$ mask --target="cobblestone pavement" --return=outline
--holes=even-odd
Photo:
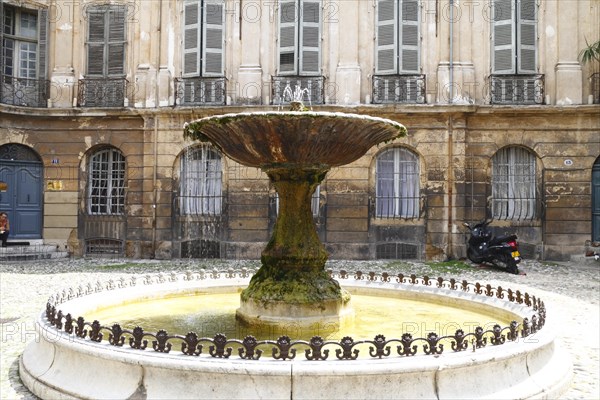
[[[329,268],[339,269],[397,273],[461,279],[525,291],[540,298],[545,302],[549,319],[554,316],[559,319],[558,344],[566,347],[572,356],[574,375],[571,387],[561,398],[566,399],[600,399],[600,263],[588,260],[577,263],[565,263],[555,264],[527,261],[519,266],[527,275],[511,275],[495,269],[475,267],[467,268],[448,265],[428,265],[420,263],[369,261],[360,262],[342,261],[330,261]],[[226,261],[202,262],[180,261],[84,260],[52,260],[44,262],[17,262],[0,264],[0,399],[35,399],[21,383],[18,374],[18,360],[27,343],[35,339],[34,320],[45,304],[48,297],[59,290],[99,280],[103,282],[134,274],[192,270],[249,266],[258,267],[258,262]]]

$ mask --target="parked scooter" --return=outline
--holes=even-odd
[[[517,265],[521,261],[521,257],[518,248],[517,236],[515,235],[492,237],[492,232],[487,228],[491,221],[484,220],[471,227],[467,222],[463,223],[470,231],[471,235],[468,241],[467,252],[467,256],[472,262],[480,264],[487,263],[505,268],[509,272],[515,274],[520,274]]]

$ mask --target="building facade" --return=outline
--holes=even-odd
[[[183,124],[208,115],[287,108],[291,92],[297,91],[311,109],[366,114],[393,119],[408,127],[409,136],[376,147],[350,165],[332,169],[313,196],[313,213],[318,232],[332,258],[369,259],[447,259],[466,255],[463,223],[493,218],[497,233],[517,232],[526,257],[557,260],[583,255],[586,242],[600,240],[600,64],[579,62],[579,51],[600,38],[600,0],[492,0],[473,2],[442,0],[145,0],[46,1],[1,0],[0,169],[0,210],[9,212],[12,239],[40,239],[80,256],[103,255],[165,259],[182,257],[259,258],[277,216],[277,195],[264,172],[235,163],[208,145],[183,140]]]

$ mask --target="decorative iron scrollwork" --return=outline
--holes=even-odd
[[[322,337],[318,336],[313,336],[310,340],[309,344],[310,348],[305,350],[305,355],[308,360],[327,360],[329,353],[329,349],[323,349],[325,342]]]
[[[108,344],[122,347],[128,335],[130,347],[139,350],[145,350],[148,343],[145,337],[153,337],[152,348],[158,352],[169,353],[172,348],[171,339],[181,340],[181,352],[186,355],[201,355],[203,347],[201,342],[210,342],[210,356],[217,358],[229,358],[232,352],[232,347],[226,347],[228,343],[238,343],[243,346],[237,350],[241,359],[258,360],[264,351],[259,346],[272,345],[271,352],[273,359],[282,360],[293,360],[297,353],[296,346],[308,347],[305,351],[306,360],[327,360],[330,351],[326,346],[337,346],[335,353],[338,360],[356,360],[359,355],[358,344],[370,344],[369,355],[374,358],[381,358],[390,356],[390,343],[398,341],[397,352],[399,356],[414,356],[419,351],[415,341],[424,341],[423,350],[426,355],[437,355],[442,354],[444,347],[443,341],[449,341],[454,352],[463,351],[468,348],[469,342],[473,343],[473,349],[485,347],[488,340],[494,345],[504,344],[507,340],[515,341],[520,337],[526,338],[544,327],[546,316],[545,304],[538,298],[527,293],[505,289],[499,286],[495,289],[489,284],[484,286],[478,283],[472,284],[464,280],[459,285],[455,279],[446,280],[441,277],[433,280],[427,276],[418,278],[413,274],[406,278],[401,272],[394,279],[400,284],[431,286],[434,281],[437,287],[449,290],[460,290],[482,296],[494,297],[518,304],[523,304],[536,312],[529,318],[524,318],[521,325],[513,320],[508,327],[502,328],[499,324],[495,324],[492,330],[484,331],[482,327],[476,327],[473,333],[466,334],[462,329],[457,330],[454,335],[440,337],[437,333],[431,332],[424,338],[414,338],[408,333],[403,333],[400,339],[388,339],[383,335],[378,335],[372,340],[356,341],[349,336],[345,336],[338,342],[325,340],[319,336],[315,336],[308,342],[301,340],[293,341],[287,336],[280,336],[277,341],[264,340],[260,341],[252,336],[246,336],[243,340],[229,339],[223,334],[218,334],[211,338],[199,338],[193,331],[184,336],[169,336],[165,330],[160,330],[154,334],[144,332],[143,328],[138,326],[131,331],[124,329],[118,324],[106,327],[96,320],[90,324],[81,316],[75,320],[71,314],[64,315],[63,310],[58,309],[57,305],[73,298],[88,295],[99,291],[125,289],[128,281],[122,278],[117,282],[110,280],[104,283],[98,282],[74,289],[62,290],[49,298],[45,308],[45,315],[48,325],[81,339],[87,339],[96,342],[102,342],[104,336],[103,331],[108,331]],[[143,277],[144,284],[152,284],[169,281],[203,279],[218,279],[224,275],[228,277],[243,276],[248,274],[248,270],[237,271],[230,269],[221,272],[216,269],[208,272],[201,271],[195,276],[190,270],[182,274],[168,273],[161,273],[154,276],[148,274]],[[356,271],[353,275],[354,279],[372,282],[390,282],[391,274]],[[336,277],[346,279],[352,277],[345,271],[340,271]],[[135,286],[137,278],[131,277],[129,286]]]
[[[97,342],[101,342],[103,337],[103,333],[102,335],[101,330],[102,326],[98,320],[94,320],[91,325],[91,329],[89,333],[89,336],[90,340]]]
[[[221,358],[229,358],[231,354],[232,350],[230,347],[226,349],[225,347],[227,343],[227,339],[225,335],[222,334],[218,334],[214,336],[213,345],[209,346],[209,353],[212,357]]]
[[[454,339],[455,340],[451,341],[451,346],[454,351],[461,351],[467,349],[468,345],[468,341],[465,340],[465,335],[463,330],[462,329],[458,329],[453,337]]]
[[[417,345],[413,345],[411,348],[411,345],[414,341],[411,334],[405,332],[402,336],[400,341],[401,343],[402,344],[397,347],[398,354],[401,355],[408,356],[412,356],[416,354],[417,350]]]
[[[147,347],[148,341],[144,339],[145,334],[143,328],[142,328],[138,326],[133,329],[132,333],[132,337],[129,338],[129,343],[131,348],[136,349],[143,350]]]
[[[247,336],[242,340],[243,347],[239,348],[238,351],[239,356],[243,359],[247,359],[258,360],[262,354],[262,350],[257,349],[258,342],[254,336]]]
[[[291,339],[287,336],[282,336],[277,339],[276,346],[272,350],[272,355],[274,359],[280,359],[284,360],[289,359],[294,359],[296,355],[296,349],[292,348],[292,344]]]
[[[156,340],[152,342],[152,346],[155,351],[165,353],[169,353],[173,345],[167,341],[171,338],[170,337],[165,330],[160,330],[155,334]]]
[[[188,355],[193,355],[197,356],[201,354],[203,346],[201,345],[197,335],[195,332],[190,332],[183,338],[183,342],[181,348],[182,353]]]
[[[111,333],[109,334],[109,338],[108,340],[111,345],[116,346],[123,346],[123,345],[125,341],[125,337],[123,336],[124,332],[121,327],[120,325],[115,323],[111,328]]]
[[[423,347],[425,354],[429,355],[434,354],[442,354],[444,345],[439,343],[440,338],[439,337],[436,332],[430,332],[427,336],[426,340],[427,344],[423,345]]]
[[[375,336],[374,340],[370,343],[376,347],[370,347],[369,350],[371,357],[375,357],[380,358],[389,356],[391,348],[388,344],[384,335],[380,334]]]
[[[341,339],[340,343],[339,343],[342,349],[336,349],[336,357],[341,360],[343,359],[348,360],[353,360],[357,358],[359,353],[359,349],[353,349],[356,344],[352,338],[348,336],[346,336]]]

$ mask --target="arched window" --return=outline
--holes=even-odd
[[[492,157],[492,212],[493,218],[501,220],[516,220],[533,219],[536,215],[536,163],[535,156],[525,148],[513,146],[501,149]]]
[[[88,213],[92,215],[119,215],[124,213],[125,199],[125,159],[121,152],[115,149],[110,148],[106,148],[93,153],[89,160],[89,172],[87,196],[87,205]]]
[[[203,145],[188,149],[183,153],[180,163],[180,211],[182,215],[216,215],[221,214],[222,208],[222,163],[220,154],[209,146]]]
[[[376,164],[376,217],[381,218],[417,218],[419,215],[419,199],[420,193],[419,170],[418,155],[405,148],[393,148],[383,152],[377,157]]]

